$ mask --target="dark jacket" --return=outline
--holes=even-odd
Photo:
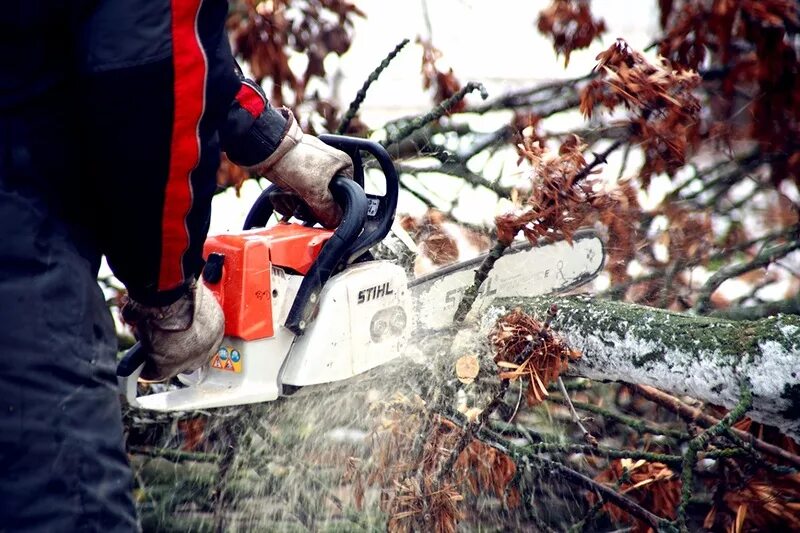
[[[14,0],[4,3],[0,20],[0,119],[23,125],[16,149],[30,153],[41,194],[70,219],[92,229],[92,237],[132,296],[143,303],[164,304],[176,299],[190,279],[197,276],[202,266],[201,249],[206,235],[221,149],[236,163],[252,165],[265,159],[277,146],[286,123],[283,115],[271,107],[256,84],[244,80],[232,55],[224,26],[228,8],[226,0]]]

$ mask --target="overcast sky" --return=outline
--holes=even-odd
[[[513,89],[555,79],[583,76],[593,68],[597,54],[612,44],[617,37],[624,37],[635,49],[642,49],[652,42],[658,31],[657,4],[655,0],[592,0],[594,14],[605,19],[608,31],[587,50],[574,52],[565,70],[563,57],[556,58],[551,42],[537,32],[536,22],[539,11],[549,4],[548,0],[427,0],[428,16],[434,45],[439,48],[461,82],[474,81],[483,82],[492,98]],[[352,49],[341,58],[329,57],[326,66],[329,73],[338,72],[337,92],[342,108],[346,107],[369,75],[387,54],[405,37],[412,40],[370,89],[360,111],[367,125],[377,127],[392,119],[428,111],[432,105],[430,96],[423,91],[420,73],[421,47],[413,43],[419,35],[428,36],[422,0],[355,0],[355,4],[367,14],[366,19],[356,19]],[[211,234],[238,229],[260,190],[255,182],[247,182],[239,199],[230,191],[215,197],[212,213]],[[473,209],[493,198],[486,190],[459,189],[458,215],[473,223],[490,222],[496,213],[490,209]],[[561,131],[584,122],[578,114],[559,116],[548,123],[548,128]],[[424,210],[424,206],[405,192],[401,197],[399,211],[418,215]],[[492,130],[509,118],[505,117],[488,117],[485,129]],[[618,154],[609,159],[608,173],[616,175]],[[297,58],[297,71],[302,71],[304,58]],[[448,184],[445,180],[436,183],[444,192]],[[322,95],[331,89],[322,86]]]
[[[624,37],[634,48],[642,49],[652,42],[658,29],[657,4],[655,0],[592,0],[593,12],[605,19],[608,31],[587,50],[573,53],[568,68],[564,68],[563,57],[557,59],[551,44],[535,28],[538,12],[549,4],[549,0],[426,0],[434,45],[440,49],[461,82],[479,81],[485,84],[491,95],[498,95],[508,89],[530,85],[537,81],[584,75],[594,66],[597,53],[610,45],[618,37]],[[356,0],[356,4],[368,17],[357,21],[352,49],[341,60],[340,67],[344,76],[340,88],[340,98],[347,104],[373,69],[394,46],[404,38],[415,40],[418,35],[427,36],[422,0],[391,2],[384,0]],[[431,101],[422,91],[419,73],[421,54],[419,46],[410,44],[393,62],[370,91],[361,111],[367,122],[381,124],[392,117],[428,109]]]

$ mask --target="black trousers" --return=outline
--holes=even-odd
[[[69,170],[61,167],[67,158],[35,158],[38,143],[48,144],[48,135],[59,135],[50,117],[40,119],[47,127],[37,128],[30,116],[23,122],[7,119],[0,120],[0,345],[3,354],[0,363],[0,531],[136,531],[138,527],[131,495],[132,477],[123,447],[123,433],[115,374],[116,339],[113,322],[95,278],[100,255],[82,229],[66,223],[55,199],[59,192],[47,184],[43,176]]]

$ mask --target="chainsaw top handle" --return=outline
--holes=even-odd
[[[337,176],[330,182],[330,190],[336,202],[342,209],[343,215],[340,224],[322,248],[318,256],[304,277],[286,319],[285,326],[296,335],[302,335],[308,323],[313,316],[319,302],[319,295],[323,286],[327,281],[348,258],[350,252],[362,233],[367,215],[368,201],[363,189],[354,181],[342,176]]]
[[[368,209],[363,232],[349,250],[348,263],[352,262],[364,253],[371,247],[383,240],[389,232],[393,223],[398,201],[399,187],[399,178],[395,167],[388,152],[378,143],[364,139],[328,134],[318,136],[323,142],[348,154],[353,161],[354,173],[353,180],[365,189],[364,163],[362,157],[362,152],[366,152],[374,158],[381,170],[385,186],[385,192],[384,196],[367,193]]]
[[[391,229],[395,214],[398,200],[399,180],[397,172],[388,153],[380,144],[364,139],[328,134],[318,136],[323,142],[348,154],[352,158],[354,172],[353,181],[363,189],[365,185],[363,151],[373,157],[381,169],[385,184],[385,195],[367,193],[366,217],[363,230],[356,240],[349,246],[345,264],[349,264],[362,255],[372,246],[382,241]],[[288,194],[271,184],[256,200],[246,218],[243,229],[247,230],[266,226],[274,211],[273,203],[277,195]],[[308,210],[304,210],[301,218],[313,226],[315,221]]]
[[[284,326],[297,335],[302,335],[317,308],[319,295],[323,286],[332,275],[365,254],[369,248],[383,240],[390,230],[393,222],[398,200],[399,178],[390,156],[380,144],[365,139],[325,134],[318,137],[323,142],[348,154],[352,158],[354,174],[352,180],[340,176],[333,179],[330,188],[336,202],[341,206],[343,213],[342,221],[304,277]],[[266,226],[274,210],[274,201],[280,201],[280,194],[288,194],[272,184],[257,199],[246,218],[243,230]],[[364,190],[365,177],[362,151],[374,157],[383,174],[385,185],[385,195],[367,194]],[[303,210],[301,217],[308,224],[313,225],[315,221],[308,210]]]

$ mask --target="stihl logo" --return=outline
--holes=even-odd
[[[383,284],[372,287],[359,291],[358,296],[358,304],[361,304],[371,300],[375,300],[394,293],[388,282]]]

